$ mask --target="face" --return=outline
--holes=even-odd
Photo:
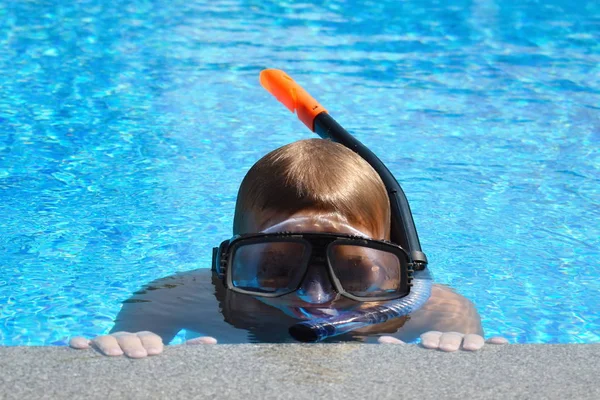
[[[349,309],[371,305],[373,303],[359,303],[339,295],[332,286],[327,270],[321,265],[310,265],[306,276],[298,290],[287,295],[275,298],[256,297],[256,299],[272,307],[276,307],[291,317],[303,319],[336,315],[338,309]],[[356,224],[350,223],[346,218],[335,213],[326,213],[309,210],[305,210],[292,215],[256,213],[249,218],[248,232],[276,233],[274,232],[331,233],[349,234],[368,238],[381,240],[387,238],[383,224],[374,228],[369,228]]]

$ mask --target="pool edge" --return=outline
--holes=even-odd
[[[427,350],[415,345],[368,345],[364,344],[290,345],[267,344],[263,345],[168,346],[163,355],[139,360],[103,357],[92,350],[77,351],[62,347],[0,347],[0,399],[47,398],[221,398],[233,399],[342,398],[417,398],[421,399],[458,398],[546,398],[593,399],[600,398],[600,380],[596,377],[600,366],[600,344],[546,345],[520,345],[488,346],[477,352],[446,353]]]

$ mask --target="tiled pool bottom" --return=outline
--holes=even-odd
[[[442,398],[495,399],[525,398],[546,399],[600,399],[600,387],[597,372],[600,368],[600,344],[487,346],[479,352],[446,353],[426,350],[416,345],[399,346],[352,344],[326,345],[271,345],[168,346],[161,356],[138,360],[104,357],[91,350],[78,351],[63,347],[0,347],[0,399],[47,398],[57,399],[90,398],[112,398],[145,399],[149,398],[272,399],[358,398],[362,399],[417,398],[421,400]]]

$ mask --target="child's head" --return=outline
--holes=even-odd
[[[305,216],[310,215],[319,216],[326,215],[366,233],[374,239],[389,239],[390,231],[390,207],[387,193],[384,185],[376,171],[356,153],[340,144],[328,140],[318,139],[309,139],[295,142],[279,148],[269,153],[262,158],[249,170],[242,183],[238,194],[234,220],[234,234],[255,233],[297,215]]]
[[[310,139],[295,142],[272,151],[259,160],[249,171],[243,180],[238,194],[234,220],[234,234],[293,232],[324,232],[366,236],[378,240],[389,240],[391,213],[389,199],[385,186],[376,171],[356,153],[342,145],[328,140]],[[278,297],[249,297],[228,290],[224,291],[224,309],[231,310],[227,317],[231,321],[245,318],[243,314],[247,312],[249,321],[257,320],[250,309],[261,315],[268,315],[265,309],[276,308],[295,318],[306,317],[326,308],[357,308],[371,306],[368,302],[360,303],[345,297],[336,292],[326,269],[321,266],[310,264],[299,286],[294,292]],[[362,256],[361,250],[349,245],[339,252],[350,259]],[[375,286],[385,284],[390,278],[383,274]],[[368,271],[378,274],[379,266]],[[252,273],[254,267],[249,267],[248,272]],[[355,267],[365,269],[362,264]]]

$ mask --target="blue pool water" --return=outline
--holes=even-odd
[[[285,1],[232,0],[222,1],[77,1],[73,2],[0,0],[0,345],[62,345],[74,334],[92,336],[108,332],[123,300],[145,283],[176,272],[209,267],[212,246],[230,236],[236,191],[247,169],[269,150],[312,134],[259,86],[258,72],[267,67],[284,69],[319,99],[335,118],[378,154],[401,181],[410,201],[423,246],[437,281],[454,287],[477,304],[487,335],[503,335],[514,343],[587,343],[600,341],[600,152],[600,3],[596,1],[471,0]]]

